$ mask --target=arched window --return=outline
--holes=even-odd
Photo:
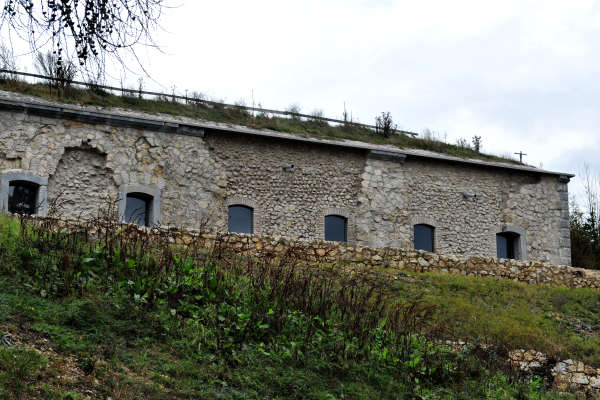
[[[497,253],[497,258],[512,259],[521,259],[519,242],[520,240],[520,235],[514,232],[503,232],[496,235]]]
[[[124,218],[124,222],[137,224],[141,226],[150,226],[151,224],[150,219],[153,196],[143,193],[133,192],[126,195],[126,202]]]
[[[347,242],[347,218],[342,216],[336,215],[326,215],[324,222],[324,238],[326,241],[330,241]]]
[[[118,204],[119,214],[124,222],[129,223],[134,223],[143,226],[155,226],[160,224],[160,190],[150,187],[139,185],[122,185],[119,189],[119,202]]]
[[[425,224],[415,224],[414,227],[414,248],[417,250],[422,250],[430,252],[434,252],[434,239],[435,229],[433,226]]]
[[[252,234],[254,231],[253,227],[254,223],[254,212],[253,208],[247,206],[241,205],[230,205],[228,208],[228,231],[232,233],[243,233]]]
[[[47,207],[47,188],[48,180],[31,174],[11,171],[3,173],[0,177],[0,211],[31,215],[45,216]]]

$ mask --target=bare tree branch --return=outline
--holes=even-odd
[[[120,61],[123,51],[128,51],[135,56],[134,46],[139,43],[148,46],[156,46],[151,35],[157,24],[167,0],[5,0],[0,15],[0,27],[6,27],[23,39],[28,41],[32,52],[37,53],[41,47],[51,43],[59,65],[71,59],[78,61],[81,66],[92,64],[103,64],[105,55],[113,56]]]

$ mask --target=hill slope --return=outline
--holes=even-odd
[[[341,271],[336,266],[306,267],[284,257],[270,262],[232,256],[215,249],[170,246],[167,232],[150,233],[100,220],[86,226],[69,227],[47,220],[19,220],[3,217],[0,224],[0,333],[4,344],[0,346],[0,385],[8,398],[107,398],[119,399],[210,398],[242,399],[263,398],[333,399],[376,398],[470,399],[474,398],[507,399],[570,398],[544,389],[545,377],[520,377],[504,364],[506,349],[522,347],[536,349],[555,356],[570,355],[594,365],[600,365],[597,310],[600,302],[597,292],[581,289],[540,288],[499,280],[429,274],[392,276],[384,271]],[[463,339],[472,344],[460,352],[442,344],[445,339]]]

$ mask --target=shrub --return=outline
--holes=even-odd
[[[299,115],[301,112],[301,107],[299,104],[295,103],[291,105],[284,111],[288,112],[292,120],[300,120],[300,116]]]
[[[390,138],[394,131],[396,130],[397,126],[393,121],[392,117],[390,112],[382,112],[381,115],[375,118],[376,134],[382,135],[386,138]]]
[[[77,73],[77,68],[71,60],[64,60],[60,55],[58,56],[51,52],[42,53],[38,52],[35,58],[35,68],[40,74],[54,79],[48,81],[48,86],[64,89],[70,86],[71,82],[75,77]]]
[[[482,141],[482,140],[481,136],[474,135],[472,139],[472,149],[478,153],[481,151]]]

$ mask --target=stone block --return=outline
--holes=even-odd
[[[590,383],[590,379],[583,373],[574,373],[571,378],[571,382],[580,385],[587,385]]]

